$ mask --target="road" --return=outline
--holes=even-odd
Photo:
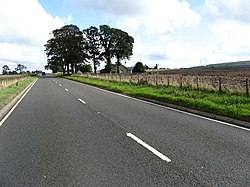
[[[181,187],[198,186],[234,186],[245,187],[250,186],[250,134],[249,130],[235,127],[187,113],[160,106],[117,94],[79,83],[55,77],[45,76],[37,81],[16,108],[2,124],[0,128],[0,186],[4,187],[27,186],[167,186]]]

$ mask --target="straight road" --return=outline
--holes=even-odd
[[[233,186],[246,187],[250,186],[250,133],[248,129],[237,128],[226,124],[141,101],[68,80],[47,76],[39,79],[0,128],[0,186],[144,186]]]

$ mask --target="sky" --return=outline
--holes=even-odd
[[[159,68],[183,68],[218,63],[246,60],[250,60],[250,5],[249,0],[25,0],[0,0],[0,67],[7,64],[13,71],[18,62],[24,65],[31,71],[36,70],[44,70],[47,60],[44,50],[44,45],[50,37],[50,32],[67,24],[75,24],[82,30],[92,26],[98,27],[103,24],[124,30],[135,39],[133,55],[130,59],[122,62],[127,66],[134,66],[139,61],[151,67],[159,63]],[[103,67],[105,63],[102,63],[99,69]]]

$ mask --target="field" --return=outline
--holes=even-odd
[[[182,69],[164,70],[158,70],[159,74],[171,75],[194,76],[220,76],[224,77],[229,76],[240,77],[245,78],[250,77],[250,67],[242,68],[237,67],[235,68],[198,68]]]
[[[112,74],[103,74],[91,75],[97,78],[108,80],[113,80],[117,81],[143,84],[156,85],[169,86],[189,88],[197,89],[202,90],[209,90],[222,92],[243,93],[249,95],[249,90],[250,68],[238,68],[216,69],[199,69],[193,68],[195,69],[188,69],[166,70],[162,70],[152,71],[142,74],[129,74],[123,75],[125,74],[120,75]]]
[[[0,90],[8,86],[18,82],[19,81],[25,79],[26,76],[24,75],[0,75]]]
[[[69,79],[97,86],[114,91],[126,94],[137,97],[142,97],[182,106],[202,111],[220,115],[250,122],[250,98],[243,94],[234,93],[226,92],[219,92],[208,90],[194,89],[185,87],[179,88],[181,87],[169,86],[155,85],[136,83],[122,81],[122,76],[116,76],[117,80],[107,80],[101,79],[104,77],[90,76],[82,76],[77,75],[73,76],[64,77]]]
[[[0,89],[0,109],[10,102],[13,98],[14,98],[23,90],[33,81],[35,80],[35,77],[24,77],[26,78],[19,79],[18,84],[12,84],[4,88]]]

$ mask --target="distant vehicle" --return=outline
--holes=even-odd
[[[42,76],[45,76],[45,72],[42,72]]]

